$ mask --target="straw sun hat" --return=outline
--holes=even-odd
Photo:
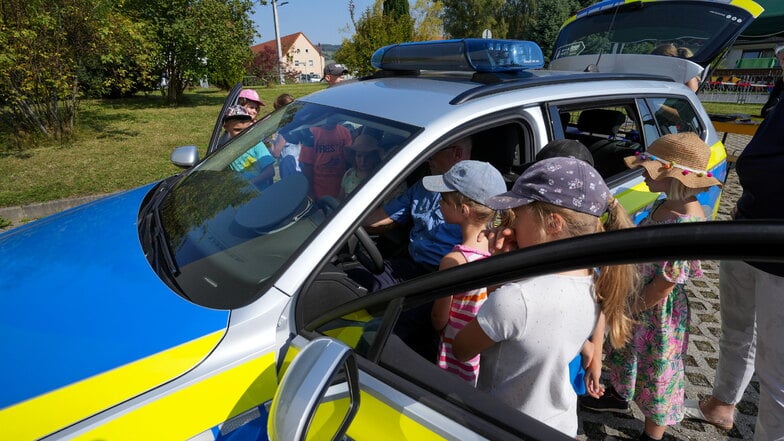
[[[722,185],[720,181],[715,178],[710,171],[706,170],[710,157],[710,149],[695,133],[687,132],[683,133],[664,135],[653,142],[645,152],[623,158],[629,168],[644,167],[652,179],[658,179],[662,177],[670,177],[679,181],[688,188],[702,188],[714,185]]]

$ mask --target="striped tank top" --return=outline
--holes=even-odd
[[[438,361],[439,367],[455,374],[476,386],[479,370],[479,355],[465,362],[458,361],[454,356],[452,350],[452,342],[459,331],[464,328],[466,324],[475,318],[481,306],[487,298],[487,288],[482,288],[454,295],[451,302],[449,318],[441,336]],[[461,245],[456,245],[453,250],[461,253],[468,263],[489,257],[490,253],[477,250]]]

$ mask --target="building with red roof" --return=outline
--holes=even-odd
[[[301,79],[312,78],[318,79],[322,77],[325,60],[319,48],[312,43],[301,31],[296,33],[280,37],[282,57],[280,61],[287,72],[298,72]],[[274,39],[250,47],[255,55],[268,49],[276,51],[276,42]]]

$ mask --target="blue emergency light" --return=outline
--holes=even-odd
[[[405,43],[386,46],[379,49],[372,56],[371,63],[375,68],[390,71],[413,71],[424,70],[490,72],[514,72],[538,68],[544,66],[544,58],[541,48],[535,43],[530,41],[469,38],[471,39],[442,40]]]

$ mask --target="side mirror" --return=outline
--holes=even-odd
[[[273,441],[303,441],[307,439],[322,439],[339,440],[345,433],[358,410],[360,397],[357,366],[354,354],[349,347],[333,339],[324,337],[312,341],[303,349],[296,356],[286,371],[271,403],[268,425],[269,439]]]
[[[197,147],[192,145],[179,147],[173,150],[170,157],[171,162],[175,165],[182,168],[188,168],[194,166],[199,160],[199,155]]]

